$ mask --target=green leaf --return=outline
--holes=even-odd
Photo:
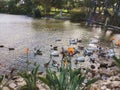
[[[113,57],[116,62],[117,65],[120,69],[120,59],[118,59],[118,58],[114,56],[115,57]]]
[[[85,76],[81,76],[79,79],[79,83],[78,81],[79,85],[80,87],[84,81],[86,77]]]
[[[77,76],[76,75],[72,81],[71,85],[71,89],[69,90],[75,90],[79,83],[79,77]]]
[[[88,80],[88,81],[85,86],[87,87],[87,86],[92,84],[93,83],[94,83],[99,79],[95,78],[91,80]]]
[[[38,77],[38,79],[42,81],[44,83],[49,86],[51,85],[49,81],[45,78],[43,77]]]
[[[60,86],[60,83],[56,73],[53,73],[54,77],[54,81],[56,84],[56,85]]]
[[[2,82],[4,78],[4,77],[2,74],[0,77],[0,86]]]

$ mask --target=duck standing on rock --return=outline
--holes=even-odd
[[[38,55],[42,55],[42,51],[38,49],[34,48],[34,56]]]
[[[53,63],[52,61],[52,66],[57,67],[57,69],[59,65],[57,61],[53,60],[52,59]]]
[[[82,40],[77,38],[77,42],[80,43],[82,42]]]

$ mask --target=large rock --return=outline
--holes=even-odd
[[[90,90],[101,90],[96,84],[92,84],[89,89]]]
[[[1,90],[11,90],[7,87],[3,87],[3,89]]]
[[[41,84],[37,84],[37,86],[39,89],[40,90],[50,90],[49,87],[42,83]]]
[[[120,81],[112,81],[111,86],[113,88],[120,88]]]
[[[120,81],[120,77],[118,76],[111,76],[109,79],[109,80],[114,81]]]
[[[23,86],[26,85],[26,82],[24,81],[20,82],[17,82],[18,87],[19,86]]]
[[[25,80],[23,78],[19,78],[14,81],[21,82]]]
[[[107,88],[105,85],[101,87],[101,90],[106,90]]]
[[[15,83],[10,83],[9,86],[10,90],[16,90],[17,86]]]
[[[102,82],[103,85],[107,85],[107,86],[111,84],[111,81],[110,80],[106,80]]]

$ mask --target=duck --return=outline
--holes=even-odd
[[[77,42],[80,43],[83,41],[78,39],[77,38]]]
[[[43,67],[48,68],[49,65],[51,61],[50,59],[48,62],[43,65],[45,66]]]
[[[35,57],[37,55],[42,55],[43,54],[41,50],[34,48],[34,53]]]
[[[58,42],[56,41],[62,41],[60,40],[62,39],[58,38],[54,41]]]
[[[70,39],[69,42],[71,44],[77,44],[77,40],[75,39]]]
[[[52,65],[52,66],[57,67],[60,65],[56,62],[58,61],[53,60]]]
[[[15,48],[9,48],[8,47],[9,51],[15,50]]]
[[[36,52],[37,55],[42,55],[42,51],[38,50]]]
[[[0,48],[3,48],[4,46],[5,45],[0,45]]]
[[[80,56],[76,58],[76,61],[83,62],[85,62],[85,57],[84,56]]]
[[[58,46],[54,46],[54,47],[51,45],[50,44],[51,50],[56,50],[57,51],[58,50]]]
[[[41,72],[38,72],[38,75],[42,75],[43,74],[42,70]]]
[[[53,52],[52,50],[50,54],[55,57],[59,57],[59,52],[55,50]]]

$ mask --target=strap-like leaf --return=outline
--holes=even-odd
[[[4,76],[2,74],[0,77],[0,84],[1,84],[4,78]]]
[[[118,57],[113,57],[116,62],[117,65],[120,69],[120,59],[116,58]]]
[[[42,77],[38,77],[38,79],[44,83],[49,86],[52,85],[50,83],[46,78]]]
[[[87,87],[89,85],[97,81],[99,79],[95,78],[91,80],[88,80],[88,81],[85,86]]]

